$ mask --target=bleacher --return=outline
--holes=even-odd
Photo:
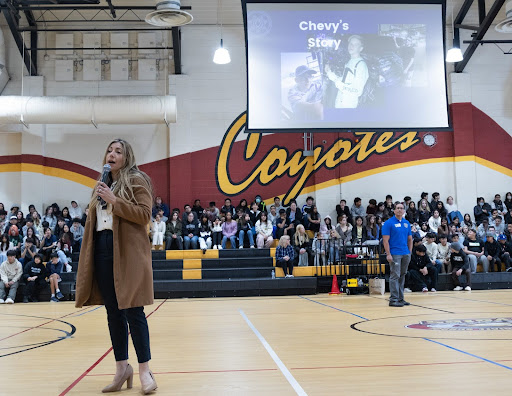
[[[371,277],[380,276],[389,279],[389,266],[384,255],[376,255],[372,260],[368,257],[361,258],[347,258],[337,265],[294,267],[294,278],[284,278],[283,270],[275,265],[275,247],[268,249],[238,249],[208,250],[204,253],[200,250],[173,250],[152,252],[154,285],[155,298],[211,297],[304,295],[329,292],[331,288],[332,275],[336,274],[339,278],[340,286],[347,278],[361,278],[366,280]],[[472,275],[472,290],[507,289],[512,288],[512,272],[503,272],[483,273],[480,263],[477,268],[477,273]],[[73,254],[72,272],[61,274],[60,288],[66,300],[73,300],[78,262],[78,254]],[[450,274],[439,274],[438,291],[453,290]],[[48,286],[39,296],[40,301],[50,301],[50,290]],[[18,289],[16,301],[22,302],[24,285],[22,283]],[[272,279],[272,271],[275,271],[275,279]]]

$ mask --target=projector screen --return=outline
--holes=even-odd
[[[324,132],[328,130],[435,130],[450,129],[447,97],[444,52],[444,2],[424,0],[420,3],[404,2],[356,2],[344,3],[331,1],[315,2],[266,2],[262,0],[243,0],[247,53],[248,111],[247,132]]]

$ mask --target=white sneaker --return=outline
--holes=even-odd
[[[469,286],[467,286],[463,289],[466,291],[471,291],[471,287]]]
[[[219,249],[218,248],[217,245],[214,245],[213,248],[215,250]]]
[[[428,292],[428,288],[424,287],[422,290],[422,292]]]
[[[404,288],[404,292],[406,293],[410,293],[413,291],[409,288]]]
[[[287,275],[286,273],[285,278],[289,278],[292,276],[288,274]]]
[[[242,245],[238,247],[240,248],[238,249],[243,249],[243,245]]]
[[[460,291],[464,289],[460,286],[456,286],[453,290],[456,291]]]
[[[5,303],[4,299],[0,299],[0,304],[4,304]]]
[[[256,247],[253,245],[251,245],[250,248],[253,249]]]
[[[429,291],[433,292],[437,292],[438,291],[434,288],[430,288],[432,289]]]
[[[14,302],[11,298],[7,298],[5,301],[6,304],[14,304]]]
[[[294,275],[290,274],[289,276],[290,278],[294,278]]]
[[[223,249],[222,245],[218,245],[218,249],[221,250]]]

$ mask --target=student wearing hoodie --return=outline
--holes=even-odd
[[[33,260],[27,263],[24,268],[23,277],[26,285],[24,291],[24,297],[23,302],[27,303],[30,301],[34,302],[38,302],[38,296],[41,290],[46,287],[46,283],[45,279],[47,275],[46,268],[42,261],[42,255],[36,254]]]
[[[464,251],[462,246],[459,242],[455,242],[450,244],[450,259],[453,270],[451,275],[453,282],[455,286],[453,290],[458,291],[463,290],[463,287],[461,285],[459,276],[460,277],[463,273],[466,277],[466,286],[464,290],[471,291],[471,272],[470,263],[467,255]]]
[[[409,266],[409,273],[410,277],[409,282],[413,291],[419,291],[428,292],[430,287],[430,292],[436,292],[438,276],[438,270],[431,262],[427,254],[427,249],[422,243],[413,248],[413,252],[411,256],[411,260]]]
[[[498,241],[500,248],[500,260],[505,264],[506,270],[507,272],[511,270],[512,260],[511,261],[512,253],[512,243],[508,242],[505,234],[500,234],[498,237]]]
[[[0,304],[6,303],[9,304],[13,304],[16,296],[16,292],[19,285],[19,281],[23,273],[22,265],[16,258],[16,250],[9,250],[7,253],[7,260],[0,265],[0,276],[1,280],[0,285]]]
[[[494,272],[495,264],[497,268],[497,272],[501,272],[501,260],[500,258],[501,248],[499,244],[495,239],[495,234],[490,232],[487,235],[487,239],[484,245],[484,254],[487,258],[489,263],[489,268],[490,272]]]
[[[226,219],[222,226],[222,232],[223,236],[222,241],[222,249],[226,249],[227,240],[229,239],[231,243],[231,249],[236,249],[236,235],[238,227],[236,221],[232,219],[232,216],[230,212],[228,212],[225,217]]]

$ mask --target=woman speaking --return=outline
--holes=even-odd
[[[139,365],[139,374],[143,394],[148,394],[156,390],[157,386],[152,373],[149,369],[150,351],[149,330],[143,306],[153,304],[153,288],[151,248],[145,229],[151,218],[152,200],[151,179],[137,167],[132,147],[129,143],[121,139],[116,139],[109,144],[103,159],[103,164],[110,164],[111,172],[107,183],[98,182],[89,205],[90,210],[86,222],[79,262],[76,287],[76,307],[80,308],[85,305],[105,305],[110,335],[116,362],[116,372],[113,382],[102,390],[103,393],[120,391],[125,382],[130,389],[133,382],[133,369],[128,363],[128,334],[130,330]]]

